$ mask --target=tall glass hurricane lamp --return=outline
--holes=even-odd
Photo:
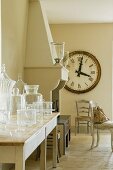
[[[60,63],[64,56],[64,50],[65,42],[59,43],[55,42],[51,42],[52,54],[53,59],[54,57],[55,63],[56,64]]]

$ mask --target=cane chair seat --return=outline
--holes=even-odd
[[[93,148],[98,146],[99,145],[100,137],[100,131],[98,130],[109,130],[111,134],[111,148],[113,152],[113,121],[107,120],[106,122],[100,123],[94,123],[94,108],[98,107],[97,106],[97,103],[93,101],[90,101],[90,105],[91,117],[91,122],[92,134],[92,138],[91,149],[93,149]],[[95,139],[95,129],[96,131],[96,142]]]
[[[98,128],[98,129],[105,130],[109,130],[113,129],[113,121],[108,121],[101,124],[98,124]],[[95,124],[94,126],[96,127],[97,125]]]

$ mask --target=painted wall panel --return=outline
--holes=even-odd
[[[96,56],[96,57],[99,61],[101,65],[102,73],[100,81],[98,85],[91,91],[87,93],[83,94],[75,94],[68,91],[65,88],[60,91],[60,109],[62,114],[71,114],[72,116],[72,123],[74,126],[74,118],[76,114],[76,110],[75,101],[79,99],[84,99],[93,100],[97,101],[99,105],[103,108],[108,117],[112,118],[112,51],[113,31],[113,24],[60,24],[56,25],[54,24],[55,25],[50,25],[51,30],[54,41],[63,41],[67,44],[65,50],[73,51],[78,50],[84,50],[89,52]]]

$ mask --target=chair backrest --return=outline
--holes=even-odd
[[[96,102],[91,100],[90,102],[89,100],[89,104],[90,110],[89,108],[92,120],[94,120],[94,108],[98,107],[97,106],[97,103]]]
[[[76,102],[77,116],[90,116],[90,105],[88,100],[80,100],[76,101]]]

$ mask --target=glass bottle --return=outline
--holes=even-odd
[[[16,82],[14,87],[19,89],[19,94],[23,94],[24,92],[24,87],[25,83],[23,81],[21,77],[21,74],[18,74],[18,80]]]

